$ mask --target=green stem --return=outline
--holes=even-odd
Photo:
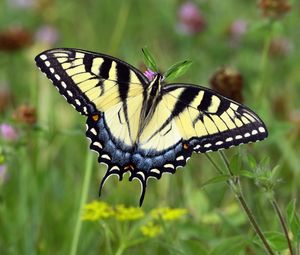
[[[211,163],[221,175],[224,174],[223,172],[213,160],[211,156],[208,155],[210,154],[205,153],[204,155],[206,156]]]
[[[290,255],[294,255],[294,253],[291,243],[288,233],[288,232],[284,218],[281,211],[280,210],[280,209],[275,199],[274,198],[271,202],[275,210],[277,215],[278,215],[280,222],[281,225],[285,235],[288,245],[290,253]]]
[[[235,194],[238,200],[246,214],[251,224],[255,231],[262,241],[265,248],[270,255],[274,255],[274,253],[268,243],[257,222],[256,221],[254,216],[252,212],[246,202],[243,195],[239,180],[239,178],[233,174],[232,170],[230,168],[229,162],[226,156],[223,152],[220,151],[220,156],[224,162],[224,164],[225,164],[229,174],[234,178],[234,181],[228,180],[227,182],[230,187]]]
[[[80,234],[81,229],[82,225],[81,214],[82,216],[82,211],[87,199],[88,191],[91,178],[92,168],[93,164],[92,163],[92,155],[93,154],[88,151],[86,158],[85,169],[84,180],[82,188],[80,201],[78,213],[75,226],[72,242],[70,251],[70,255],[76,255],[77,251]]]

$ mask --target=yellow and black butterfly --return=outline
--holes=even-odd
[[[176,167],[183,167],[193,152],[204,153],[255,141],[262,140],[267,137],[267,130],[261,119],[250,109],[219,94],[206,88],[194,85],[176,83],[164,84],[162,75],[157,73],[151,82],[140,71],[127,63],[107,55],[76,49],[61,48],[46,51],[38,55],[35,59],[37,65],[49,78],[71,105],[82,114],[87,116],[86,135],[91,141],[90,148],[99,153],[98,162],[107,164],[107,171],[100,185],[100,192],[107,177],[116,174],[121,180],[125,172],[130,172],[130,181],[136,178],[140,181],[142,188],[140,206],[143,202],[148,178],[153,177],[159,179],[164,172],[175,173]]]

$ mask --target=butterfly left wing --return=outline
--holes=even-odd
[[[160,178],[164,172],[175,173],[176,168],[184,166],[193,152],[199,152],[203,153],[231,147],[246,143],[262,140],[267,137],[267,130],[261,119],[252,111],[249,108],[222,96],[211,90],[199,86],[184,84],[168,84],[163,89],[161,100],[158,103],[151,119],[139,138],[137,151],[140,156],[133,160],[134,165],[138,171],[132,171],[132,178],[137,178],[141,183],[144,190],[148,177]]]

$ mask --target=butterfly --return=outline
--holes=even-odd
[[[158,72],[151,81],[138,69],[123,61],[111,56],[79,49],[63,48],[46,50],[35,57],[38,68],[49,78],[59,91],[76,110],[87,117],[86,128],[86,135],[91,141],[90,148],[98,153],[98,162],[107,164],[107,170],[100,184],[99,195],[106,180],[113,175],[117,175],[121,181],[126,172],[130,173],[129,180],[138,179],[141,185],[140,205],[142,205],[147,185],[147,180],[151,177],[160,179],[163,173],[174,173],[178,167],[183,167],[191,156],[192,152],[203,153],[218,150],[265,139],[268,134],[266,127],[262,121],[252,110],[209,89],[197,85],[178,83],[165,84],[163,76]]]

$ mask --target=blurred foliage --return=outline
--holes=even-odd
[[[294,200],[300,195],[300,161],[299,157],[300,115],[300,81],[299,62],[300,56],[299,1],[290,1],[289,6],[281,2],[277,9],[269,3],[277,0],[259,1],[231,0],[198,0],[183,8],[184,1],[134,0],[125,1],[99,0],[1,0],[0,8],[0,145],[0,254],[10,255],[55,254],[69,254],[81,194],[86,158],[90,151],[84,133],[85,118],[75,112],[40,73],[34,63],[34,57],[42,51],[54,47],[75,47],[113,55],[140,68],[143,64],[143,55],[141,50],[146,44],[156,58],[158,70],[163,73],[174,63],[187,59],[193,62],[187,72],[175,81],[208,86],[215,72],[221,68],[228,67],[236,69],[243,78],[242,92],[244,103],[256,112],[265,122],[269,130],[269,138],[262,142],[230,149],[225,152],[232,159],[230,165],[236,175],[240,176],[245,197],[275,251],[287,254],[287,247],[279,222],[269,200],[275,197],[281,207],[299,254],[299,202]],[[173,176],[165,176],[159,181],[150,180],[143,210],[148,211],[169,207],[186,209],[189,216],[177,221],[167,222],[162,218],[143,224],[137,221],[123,223],[110,219],[83,222],[77,254],[266,254],[232,193],[226,184],[228,175],[218,177],[214,168],[204,155],[194,155],[187,165]],[[112,178],[106,184],[101,199],[114,209],[124,203],[125,208],[138,205],[139,184]],[[93,171],[89,190],[88,201],[98,200],[98,186],[106,168],[97,164],[96,155],[93,155]],[[35,121],[19,122],[16,114],[22,106],[30,110]],[[209,153],[217,165],[224,167],[216,153]],[[126,240],[130,240],[130,245],[125,245]]]

